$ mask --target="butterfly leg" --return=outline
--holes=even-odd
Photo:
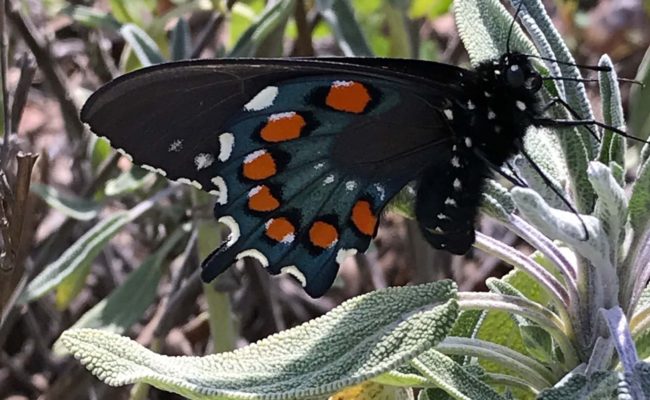
[[[592,119],[586,120],[569,120],[561,119],[543,118],[539,118],[532,121],[538,126],[557,128],[569,128],[582,126],[593,125],[612,131],[626,138],[647,144],[650,143],[647,141],[628,134],[624,131],[620,129]]]
[[[574,119],[579,120],[583,120],[583,118],[574,110],[570,104],[560,97],[553,97],[542,109],[542,113],[544,113],[554,106],[558,104],[565,108]],[[599,144],[601,140],[593,129],[589,126],[585,124],[585,130],[586,128]]]

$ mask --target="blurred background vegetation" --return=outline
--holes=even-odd
[[[134,166],[102,140],[98,140],[78,121],[78,110],[91,92],[112,78],[145,65],[185,58],[311,56],[337,55],[418,58],[470,67],[454,25],[451,0],[192,0],[137,0],[61,1],[3,0],[5,8],[7,68],[4,81],[9,90],[3,120],[11,133],[3,136],[0,154],[0,301],[2,316],[0,327],[0,399],[171,399],[179,396],[142,387],[113,389],[98,382],[80,364],[58,353],[57,337],[70,326],[97,327],[132,336],[157,351],[174,355],[201,355],[235,348],[320,315],[345,299],[377,288],[453,277],[463,290],[481,290],[486,277],[503,275],[508,268],[477,250],[461,258],[431,249],[420,236],[416,225],[395,214],[385,214],[377,239],[366,254],[346,260],[333,289],[318,301],[309,298],[292,278],[270,276],[248,260],[231,269],[213,285],[201,285],[197,272],[201,259],[218,244],[223,233],[210,218],[212,199],[192,188],[176,185]],[[602,53],[611,55],[620,76],[648,81],[650,58],[646,53],[650,40],[650,1],[644,0],[543,1],[580,64],[595,64]],[[630,133],[645,138],[650,130],[650,91],[622,86]],[[526,248],[515,236],[488,220],[482,221],[482,231],[507,243]],[[589,91],[597,99],[597,86]]]

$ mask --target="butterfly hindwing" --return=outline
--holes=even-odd
[[[102,95],[90,100],[81,116],[97,134],[110,137],[113,145],[126,151],[136,162],[164,172],[170,178],[193,183],[216,196],[215,216],[230,228],[232,237],[204,262],[203,278],[209,281],[241,257],[256,257],[272,273],[288,272],[297,277],[311,296],[319,296],[330,286],[340,263],[346,255],[365,250],[375,232],[380,212],[393,195],[431,164],[432,154],[441,143],[447,143],[453,136],[443,111],[450,101],[441,84],[413,85],[413,79],[401,73],[345,63],[300,61],[289,64],[277,61],[186,63],[168,65],[120,79],[97,92]],[[444,74],[456,74],[457,68],[450,67]]]

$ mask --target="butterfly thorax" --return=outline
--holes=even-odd
[[[540,98],[538,94],[542,81],[540,75],[532,66],[527,56],[516,53],[507,54],[496,60],[490,60],[482,63],[477,67],[474,79],[466,82],[467,99],[465,104],[460,104],[464,109],[464,119],[458,122],[469,129],[465,132],[459,132],[471,140],[475,151],[479,151],[495,165],[500,165],[516,153],[527,130],[533,124],[533,120],[541,114]]]

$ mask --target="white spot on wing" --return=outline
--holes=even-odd
[[[214,163],[214,157],[212,154],[206,153],[199,153],[199,154],[195,156],[194,161],[197,171],[208,167]]]
[[[262,188],[262,186],[260,185],[253,188],[249,191],[248,196],[249,198],[252,197],[258,193]]]
[[[445,205],[456,206],[457,206],[457,204],[455,200],[451,198],[446,198],[445,203]]]
[[[236,255],[236,259],[239,260],[245,257],[251,257],[257,259],[261,264],[264,268],[268,267],[269,265],[268,259],[259,250],[255,249],[249,249],[241,252]]]
[[[323,168],[325,164],[322,162],[317,163],[319,164],[314,165],[313,169],[314,168],[316,170]]]
[[[449,219],[449,217],[447,215],[440,213],[436,216],[439,220],[442,220]]]
[[[350,249],[340,249],[337,253],[336,257],[336,261],[339,265],[340,264],[349,256],[351,256],[357,253],[357,249],[352,248]]]
[[[192,186],[198,189],[202,189],[203,188],[202,184],[195,180],[192,180],[190,183]]]
[[[474,110],[475,108],[475,104],[470,100],[468,100],[467,103],[467,108],[470,110]]]
[[[511,64],[510,70],[514,72],[518,71],[519,70],[519,66],[515,64],[513,64],[512,66]]]
[[[275,121],[294,117],[296,114],[296,112],[292,111],[288,112],[286,112],[273,114],[269,116],[268,121]]]
[[[278,94],[278,87],[274,86],[268,86],[263,89],[248,102],[244,107],[244,111],[259,111],[267,108],[272,106]]]
[[[346,190],[351,191],[352,191],[356,189],[358,185],[356,181],[350,180],[352,181],[347,181],[345,185],[346,186]]]
[[[291,266],[286,266],[281,268],[279,272],[289,274],[295,277],[300,283],[303,287],[305,287],[307,283],[307,281],[305,275],[294,265],[289,265]]]
[[[177,182],[189,185],[193,184],[191,183],[193,182],[188,179],[182,177],[177,179]]]
[[[451,121],[454,117],[453,114],[453,110],[449,109],[445,109],[444,112],[445,115],[447,119]]]
[[[240,230],[239,225],[233,217],[229,216],[224,216],[219,218],[217,222],[221,223],[227,226],[230,231],[230,234],[227,241],[226,245],[229,247],[233,245],[239,238],[241,234]]]
[[[176,139],[169,145],[168,150],[170,152],[178,152],[182,150],[183,146],[183,140],[179,139]]]
[[[466,147],[470,148],[472,146],[472,142],[471,138],[467,137],[465,137],[465,143]]]
[[[486,98],[490,98],[492,96],[491,93],[490,93],[486,91],[485,90],[484,95]]]
[[[517,108],[522,111],[526,110],[526,106],[524,102],[518,100],[516,103]]]
[[[462,184],[460,180],[457,177],[453,182],[453,186],[457,191],[461,189],[462,188]]]
[[[333,174],[329,174],[323,181],[323,186],[333,183],[335,180],[335,178]]]
[[[292,243],[295,239],[295,235],[294,233],[290,233],[286,235],[280,240],[280,243],[287,244],[288,244]],[[274,220],[273,218],[268,220],[265,224],[265,229],[266,227],[267,231],[273,222]],[[249,192],[249,197],[252,196]],[[255,187],[251,192],[256,189]],[[258,188],[260,188],[259,185]]]
[[[218,204],[223,205],[227,204],[228,198],[228,192],[227,185],[222,177],[218,176],[212,178],[211,181],[217,189],[215,190],[211,190],[210,193],[218,198],[216,200]]]
[[[220,148],[218,158],[221,162],[227,161],[231,155],[234,145],[234,134],[228,132],[222,133],[219,137],[219,142]]]
[[[124,149],[118,148],[116,148],[116,151],[126,158],[130,161],[133,162],[133,159],[131,155],[127,153]],[[109,143],[110,145],[110,140]]]
[[[157,173],[163,176],[165,176],[167,175],[165,171],[159,168],[156,168],[146,164],[142,164],[141,166],[142,168],[152,172]],[[188,181],[183,183],[185,183],[190,184],[189,180],[185,180]],[[180,180],[184,178],[177,179],[179,180],[177,181],[181,182],[183,181]]]
[[[267,153],[265,149],[261,149],[248,154],[244,159],[244,163],[247,164],[253,162],[253,161]]]
[[[386,193],[385,192],[385,188],[380,184],[377,183],[373,185],[377,191],[379,195],[380,201],[384,201]]]
[[[332,83],[332,87],[336,88],[337,87],[346,87],[351,86],[355,83],[352,81],[347,81],[337,80]]]
[[[495,111],[489,110],[487,116],[489,120],[494,120],[496,118],[496,114],[493,112]]]
[[[459,158],[457,157],[459,156],[453,156],[451,160],[451,165],[456,168],[460,168],[461,167]]]

